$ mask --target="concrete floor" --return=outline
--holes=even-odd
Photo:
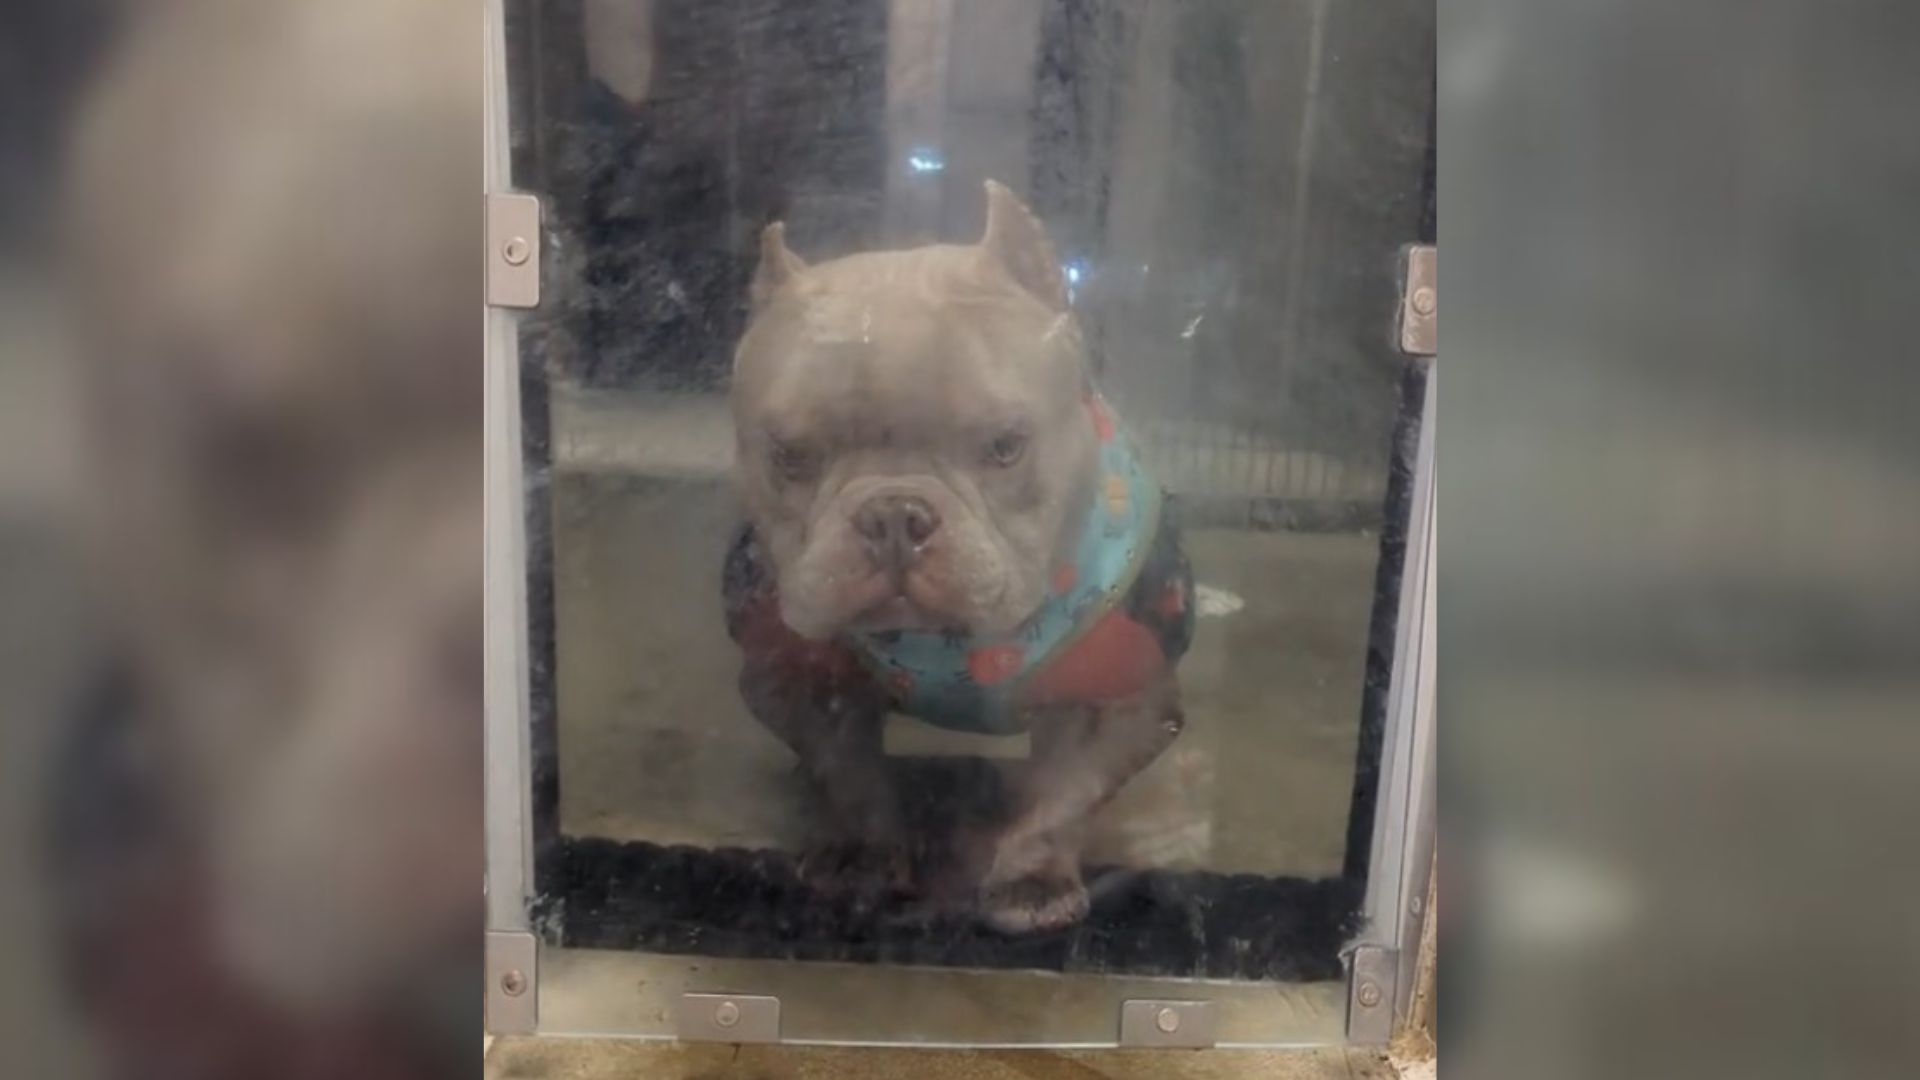
[[[990,1051],[869,1049],[781,1046],[743,1046],[548,1039],[509,1039],[494,1044],[487,1056],[484,1075],[490,1080],[597,1080],[615,1077],[643,1077],[654,1080],[889,1080],[909,1076],[924,1080],[1242,1080],[1390,1080],[1397,1074],[1379,1054],[1362,1051]]]
[[[1116,1042],[1122,1001],[1204,999],[1212,1003],[1217,1042],[1237,1046],[1321,1046],[1344,1042],[1347,990],[1344,982],[1239,982],[1005,970],[980,971],[888,965],[720,959],[614,951],[547,948],[540,953],[539,1031],[558,1036],[674,1036],[680,995],[690,992],[754,993],[778,998],[781,1038],[798,1043],[888,1043],[913,1046],[1102,1046]]]

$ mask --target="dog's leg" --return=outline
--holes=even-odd
[[[1050,714],[1032,726],[1032,754],[1015,787],[1014,815],[993,839],[989,864],[981,880],[981,916],[991,925],[1008,933],[1047,930],[1070,925],[1086,915],[1089,901],[1080,873],[1079,856],[1087,819],[1169,746],[1185,725],[1175,680],[1167,678],[1143,694],[1120,701]]]
[[[826,892],[869,898],[910,889],[912,880],[911,858],[897,790],[881,742],[888,701],[870,686],[833,683],[796,686],[773,670],[750,664],[741,675],[741,691],[751,713],[795,751],[822,815],[815,836],[800,859],[800,874],[811,886]]]

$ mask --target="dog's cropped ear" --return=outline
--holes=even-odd
[[[750,289],[751,305],[756,310],[764,307],[778,290],[806,269],[806,263],[786,246],[784,235],[784,222],[775,222],[766,226],[761,235],[759,262]]]
[[[1050,240],[1042,224],[1011,190],[993,179],[985,182],[987,201],[987,225],[979,248],[1012,276],[1015,281],[1054,311],[1065,312],[1068,306],[1062,272]]]

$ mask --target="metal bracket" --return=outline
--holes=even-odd
[[[540,301],[541,209],[536,197],[520,194],[487,194],[486,199],[486,292],[488,306],[525,309],[537,307]]]
[[[1382,1045],[1389,1041],[1393,1035],[1395,994],[1398,967],[1396,951],[1374,946],[1361,946],[1353,950],[1350,964],[1347,1033],[1349,1043],[1360,1045]]]
[[[1216,1028],[1213,1002],[1207,1001],[1148,1000],[1129,1000],[1122,1003],[1119,1030],[1119,1045],[1124,1048],[1210,1048],[1216,1044]]]
[[[486,1032],[493,1035],[529,1035],[537,1032],[538,948],[536,940],[531,933],[510,931],[489,931],[486,938],[486,960],[487,984],[485,1000]]]
[[[1432,245],[1414,245],[1406,248],[1399,321],[1399,346],[1402,352],[1417,356],[1433,356],[1437,354],[1437,248]]]
[[[678,999],[675,1012],[675,1027],[677,1039],[690,1042],[757,1043],[776,1043],[780,1041],[780,1000],[773,996],[685,993]]]

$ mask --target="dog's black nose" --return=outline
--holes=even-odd
[[[926,500],[911,495],[883,495],[868,499],[853,516],[853,526],[864,541],[869,554],[878,566],[903,569],[916,561],[941,524],[940,516]]]

